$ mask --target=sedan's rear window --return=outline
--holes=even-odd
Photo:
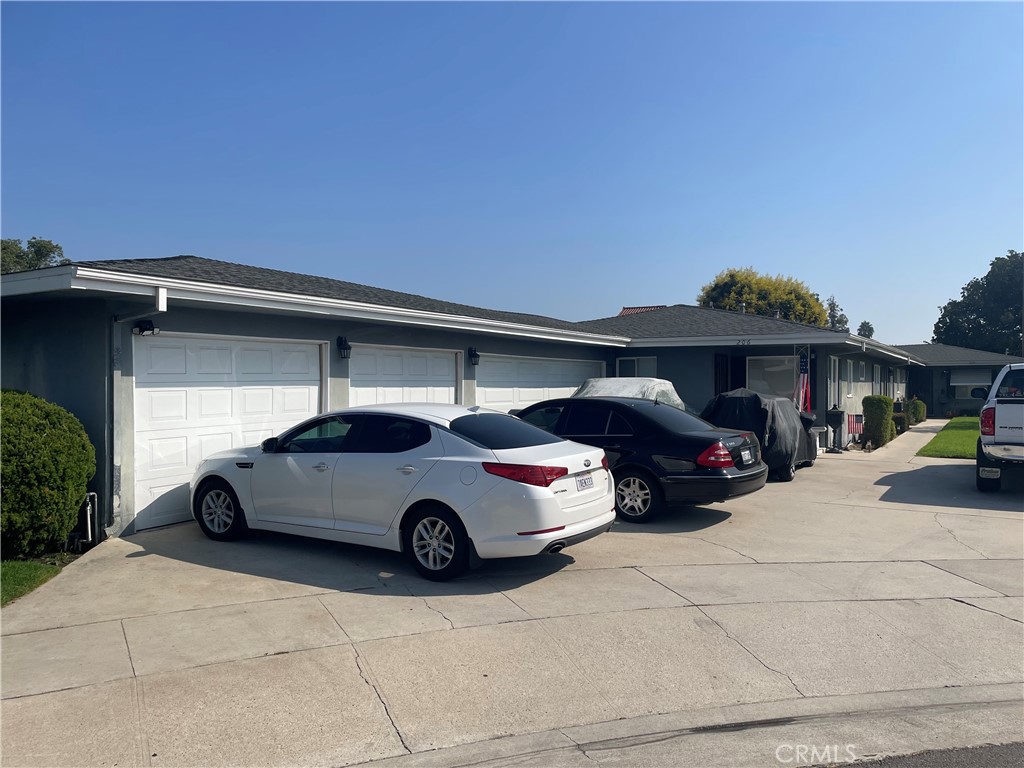
[[[460,417],[452,421],[450,425],[451,431],[483,447],[493,450],[518,448],[562,442],[562,439],[515,417],[492,413],[479,413]]]
[[[637,412],[661,425],[665,429],[675,433],[697,432],[715,429],[714,425],[697,416],[666,404],[645,403],[634,406]]]

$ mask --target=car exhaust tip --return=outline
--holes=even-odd
[[[561,551],[565,548],[566,544],[562,541],[558,541],[553,543],[545,550],[547,554],[555,554]]]

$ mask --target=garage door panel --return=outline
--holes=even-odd
[[[135,340],[135,526],[140,529],[188,519],[187,485],[198,462],[218,451],[256,444],[319,412],[320,397],[319,346],[315,344],[199,339],[154,339],[147,337]]]
[[[547,399],[569,396],[586,378],[604,376],[604,364],[599,361],[583,361],[556,359],[504,357],[483,355],[477,371],[477,403],[498,410],[520,409]]]
[[[357,346],[353,351],[350,363],[350,403],[355,406],[402,402],[455,403],[456,378],[455,353]]]

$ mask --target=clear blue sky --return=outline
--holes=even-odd
[[[460,302],[577,320],[615,315],[623,305],[689,303],[723,268],[744,267],[799,278],[824,299],[834,293],[854,328],[867,319],[881,341],[895,344],[928,341],[940,307],[1007,250],[1024,248],[1024,13],[1022,3],[654,3],[650,4],[2,3],[2,237],[54,239],[73,260],[172,256],[182,253],[331,277]]]

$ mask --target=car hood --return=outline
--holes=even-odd
[[[249,446],[229,449],[217,452],[205,457],[205,461],[246,460],[250,461],[262,453],[260,446]]]

